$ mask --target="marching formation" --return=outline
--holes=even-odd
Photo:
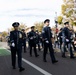
[[[75,50],[76,52],[76,34],[73,30],[69,28],[69,22],[66,21],[64,24],[64,28],[61,28],[59,32],[59,33],[56,34],[56,39],[55,37],[52,30],[51,29],[50,25],[49,27],[50,23],[50,20],[48,19],[47,18],[44,22],[44,26],[41,33],[37,30],[35,30],[35,26],[33,26],[32,25],[31,30],[30,32],[26,34],[25,29],[22,29],[22,31],[17,30],[19,29],[19,25],[21,25],[17,22],[15,22],[11,25],[14,27],[14,30],[10,32],[10,45],[11,53],[12,65],[13,69],[16,69],[16,53],[18,57],[18,63],[19,71],[21,72],[25,70],[25,68],[23,68],[22,63],[22,50],[24,50],[24,53],[27,53],[27,47],[26,49],[27,45],[27,41],[28,42],[29,52],[30,57],[32,57],[32,52],[34,51],[35,56],[36,58],[39,57],[38,50],[41,51],[43,51],[43,62],[47,62],[46,56],[48,52],[49,49],[49,53],[51,58],[52,64],[54,64],[58,62],[58,61],[55,56],[54,52],[54,48],[56,48],[56,47],[60,49],[62,58],[66,58],[66,53],[68,50],[70,54],[70,58],[74,59],[75,57],[73,53],[74,53]],[[53,40],[57,40],[55,41],[53,43]]]

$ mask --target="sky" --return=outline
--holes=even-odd
[[[24,24],[28,26],[29,27],[33,25],[34,25],[35,22],[41,22],[45,20],[46,19],[50,19],[51,23],[50,24],[51,27],[55,25],[54,22],[54,20],[56,16],[55,12],[57,12],[57,15],[60,15],[61,13],[61,6],[63,2],[63,0],[0,0],[0,32],[3,31],[7,31],[7,29],[12,27],[12,23],[15,22],[23,23]]]

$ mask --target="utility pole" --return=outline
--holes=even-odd
[[[55,22],[56,32],[56,36],[58,31],[58,27],[57,23],[58,25],[57,16],[57,12],[55,12],[56,17],[55,18]]]

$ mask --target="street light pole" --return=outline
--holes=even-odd
[[[58,31],[58,27],[57,23],[58,25],[57,16],[57,12],[55,12],[55,16],[56,14],[55,19],[55,29],[56,27],[55,36],[55,45],[58,44],[58,36],[57,35]]]
[[[55,12],[56,17],[55,18],[55,23],[56,31],[56,36],[57,34],[58,27],[57,29],[58,26],[56,25],[58,24],[57,17],[57,12]]]

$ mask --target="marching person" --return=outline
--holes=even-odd
[[[38,30],[36,30],[36,45],[38,46],[38,50],[41,51],[40,44],[40,36]]]
[[[18,22],[14,22],[12,25],[14,28],[14,30],[10,32],[10,39],[11,47],[10,45],[11,51],[12,65],[13,69],[16,69],[16,53],[18,57],[18,63],[19,71],[21,72],[25,70],[26,69],[22,67],[22,32],[18,30],[20,24]]]
[[[74,48],[76,52],[76,36],[74,39]]]
[[[66,58],[65,53],[65,49],[67,48],[65,48],[67,43],[68,47],[69,52],[70,50],[70,58],[75,58],[72,50],[71,43],[71,37],[69,27],[69,22],[66,22],[64,23],[65,27],[63,29],[62,34],[63,38],[62,39],[62,43],[63,47],[62,52],[62,57],[65,58]]]
[[[76,36],[76,31],[75,33],[75,38]]]
[[[50,20],[48,19],[47,18],[44,22],[45,27],[44,25],[42,32],[42,37],[44,44],[43,59],[44,60],[42,61],[47,62],[46,57],[46,55],[49,47],[50,56],[53,64],[58,62],[55,57],[54,55],[54,51],[52,46],[52,42],[51,38],[52,40],[52,35],[51,30],[49,26],[50,24]]]
[[[25,29],[22,29],[22,36],[23,34],[22,42],[23,40],[22,44],[24,51],[25,54],[26,52],[26,36]]]
[[[59,37],[60,48],[61,50],[62,44],[62,29],[61,27],[58,37]]]
[[[30,51],[30,55],[32,58],[32,49],[34,48],[35,57],[36,57],[40,56],[37,54],[36,43],[36,36],[35,27],[33,26],[32,25],[31,30],[28,35],[29,41]]]
[[[70,35],[71,37],[70,38],[72,46],[72,47],[74,50],[75,52],[75,47],[74,42],[75,34],[72,28],[70,28]]]

